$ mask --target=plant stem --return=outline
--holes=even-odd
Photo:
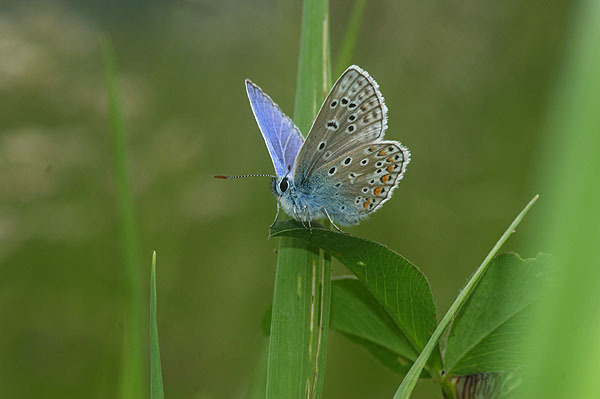
[[[267,398],[277,399],[281,398],[292,399],[319,398],[322,390],[327,343],[331,293],[330,256],[320,253],[318,248],[301,240],[290,238],[282,238],[279,245],[272,312],[267,373]],[[304,0],[294,121],[301,131],[307,132],[330,84],[330,68],[328,24],[328,0]]]

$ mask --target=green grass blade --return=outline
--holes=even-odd
[[[433,333],[429,341],[409,371],[396,392],[393,397],[395,399],[407,399],[409,398],[428,359],[431,354],[438,345],[438,341],[444,331],[469,297],[485,273],[491,261],[504,243],[510,236],[539,197],[537,194],[527,205],[515,219],[503,234],[458,296],[448,311],[444,316]]]
[[[303,6],[303,12],[301,32],[301,39],[294,113],[294,121],[300,130],[306,135],[330,87],[331,78],[329,48],[329,0],[305,0]]]
[[[124,341],[122,355],[122,366],[120,380],[119,397],[125,399],[140,399],[145,396],[145,360],[143,338],[143,320],[142,277],[139,265],[138,239],[136,229],[130,173],[129,174],[126,140],[117,81],[116,59],[112,45],[109,39],[103,37],[100,41],[108,96],[108,101],[111,126],[111,145],[114,163],[114,176],[117,193],[117,199],[121,239],[124,252],[124,263],[127,281],[127,298],[126,313],[124,319]]]
[[[524,380],[525,390],[521,398],[599,398],[598,363],[600,356],[600,198],[600,30],[600,2],[596,0],[585,0],[572,3],[570,32],[564,45],[566,58],[546,123],[547,127],[542,158],[539,165],[538,178],[543,184],[549,206],[544,208],[540,219],[542,223],[537,230],[543,233],[546,247],[556,255],[557,270],[555,282],[545,295],[541,313],[531,326],[531,336],[526,345],[532,347],[530,377]]]
[[[284,398],[319,398],[322,390],[329,321],[331,291],[330,268],[330,257],[319,253],[318,248],[293,238],[282,238],[279,245],[271,321],[267,375],[267,398],[275,399]],[[328,12],[328,0],[304,0],[294,119],[296,125],[306,134],[330,85],[330,74]]]
[[[156,251],[153,251],[151,268],[150,295],[150,324],[149,328],[150,336],[150,395],[151,399],[163,399],[164,397],[162,374],[160,355],[159,340],[157,323],[156,300]]]
[[[336,61],[334,71],[336,76],[340,76],[343,71],[352,63],[352,58],[355,48],[366,3],[366,0],[355,0],[350,16],[347,27],[342,40],[341,46]]]

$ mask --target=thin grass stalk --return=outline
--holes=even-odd
[[[157,319],[157,313],[156,272],[156,251],[153,251],[151,268],[150,289],[150,323],[149,327],[150,345],[150,399],[164,399],[164,394],[161,363]]]

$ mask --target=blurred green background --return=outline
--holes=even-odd
[[[158,253],[158,319],[166,398],[243,398],[253,377],[265,339],[259,325],[271,301],[277,241],[266,238],[276,207],[266,178],[224,182],[212,179],[213,174],[272,173],[272,164],[250,110],[242,80],[251,77],[291,116],[295,89],[301,8],[299,1],[74,1],[2,2],[0,9],[0,377],[2,398],[114,398],[118,388],[127,282],[119,229],[105,85],[98,39],[102,33],[111,36],[117,55],[146,291],[152,250]],[[412,150],[413,160],[393,200],[366,222],[347,230],[352,234],[382,242],[412,260],[428,275],[441,315],[514,216],[541,187],[534,179],[549,99],[560,66],[571,1],[463,0],[418,1],[368,1],[353,61],[368,71],[379,83],[389,109],[388,138],[399,140]],[[391,398],[401,379],[338,333],[331,331],[324,390],[324,398]],[[331,0],[331,47],[334,61],[353,3]],[[505,248],[532,257],[541,249],[526,245],[540,214],[534,210]],[[416,398],[438,397],[437,387],[427,383],[418,387]]]

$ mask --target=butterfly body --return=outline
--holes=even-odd
[[[260,88],[247,80],[246,87],[253,111],[274,164],[277,176],[272,182],[272,190],[278,202],[287,214],[302,222],[327,218],[342,225],[354,225],[382,206],[391,196],[403,175],[410,160],[410,152],[397,141],[382,140],[387,126],[387,109],[377,84],[365,71],[355,65],[345,71],[334,85],[324,102],[305,141],[294,124]]]

